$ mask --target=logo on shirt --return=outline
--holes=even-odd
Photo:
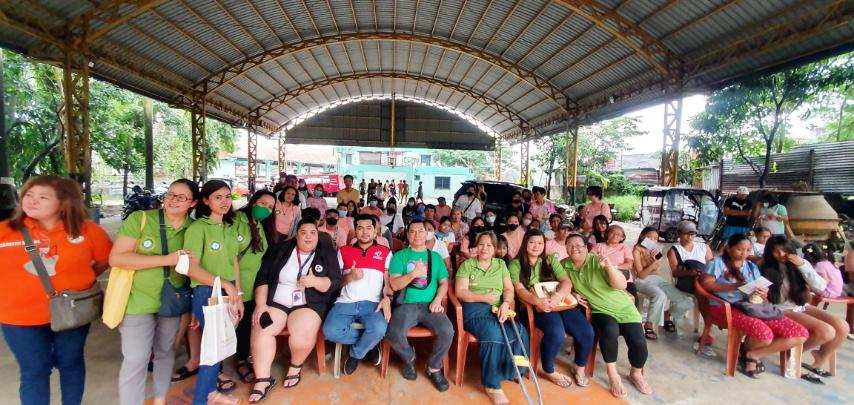
[[[383,256],[381,251],[375,251],[373,257],[374,260],[381,260],[383,259],[382,255]]]
[[[152,239],[145,239],[142,243],[142,247],[145,249],[150,249],[153,247],[154,243]]]
[[[318,264],[314,268],[315,273],[321,273],[323,270],[323,266]]]
[[[239,234],[237,236],[237,241],[239,242],[243,242],[244,240],[244,236]]]
[[[82,235],[79,236],[74,238],[73,238],[69,236],[68,239],[68,241],[72,244],[78,244],[82,243],[85,239],[86,238]]]
[[[210,244],[210,249],[214,251],[218,251],[221,247],[221,243],[215,241]]]

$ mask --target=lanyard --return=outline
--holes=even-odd
[[[302,262],[299,251],[295,249],[295,252],[297,256],[298,265],[298,269],[297,280],[299,280],[302,275],[302,272],[306,265],[308,265],[311,263],[315,253],[315,251],[312,251],[309,255],[305,263]]]

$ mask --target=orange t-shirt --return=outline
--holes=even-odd
[[[74,240],[70,238],[61,222],[52,230],[46,231],[41,228],[36,221],[26,218],[25,222],[42,257],[56,291],[89,289],[95,282],[96,274],[92,266],[93,262],[107,263],[112,243],[107,233],[99,226],[88,219],[84,224],[82,235]],[[50,322],[49,300],[40,282],[38,275],[25,250],[22,234],[11,229],[7,220],[0,223],[0,261],[3,265],[0,269],[0,277],[3,281],[0,285],[0,323],[21,326],[44,325]]]

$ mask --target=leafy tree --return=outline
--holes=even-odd
[[[771,153],[775,146],[781,152],[786,144],[778,138],[785,133],[790,118],[801,106],[814,100],[824,91],[850,83],[854,78],[854,68],[850,59],[839,62],[827,60],[788,69],[777,73],[749,78],[713,93],[704,112],[699,115],[691,122],[695,132],[688,142],[689,147],[696,153],[699,162],[707,164],[728,156],[735,156],[747,163],[759,177],[759,185],[763,188],[771,168]],[[747,158],[764,153],[764,160]]]
[[[127,195],[128,180],[131,174],[138,174],[145,169],[145,164],[143,97],[103,82],[92,80],[90,86],[91,146],[108,166],[121,173],[123,181],[123,195]]]
[[[448,167],[459,166],[468,168],[479,179],[493,179],[495,174],[495,167],[496,157],[494,152],[478,151],[465,151],[435,150],[435,159],[443,166]],[[502,168],[502,178],[508,172],[513,170],[518,167],[512,160],[512,153],[510,148],[506,146],[502,146],[501,160]]]
[[[854,86],[848,83],[840,88],[834,89],[821,95],[815,106],[812,106],[810,113],[819,118],[822,121],[812,129],[821,133],[816,141],[825,142],[836,142],[854,140],[854,97]]]

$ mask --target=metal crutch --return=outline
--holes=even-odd
[[[511,310],[508,314],[507,320],[509,321],[520,344],[522,355],[514,355],[511,343],[503,324],[498,323],[506,344],[508,351],[513,358],[513,364],[516,374],[518,382],[529,405],[533,405],[534,402],[530,395],[524,382],[519,367],[527,367],[530,373],[535,386],[538,397],[537,404],[543,405],[541,388],[537,379],[536,372],[533,368],[518,327],[515,321],[516,312]],[[491,311],[497,315],[499,308],[494,306]]]

